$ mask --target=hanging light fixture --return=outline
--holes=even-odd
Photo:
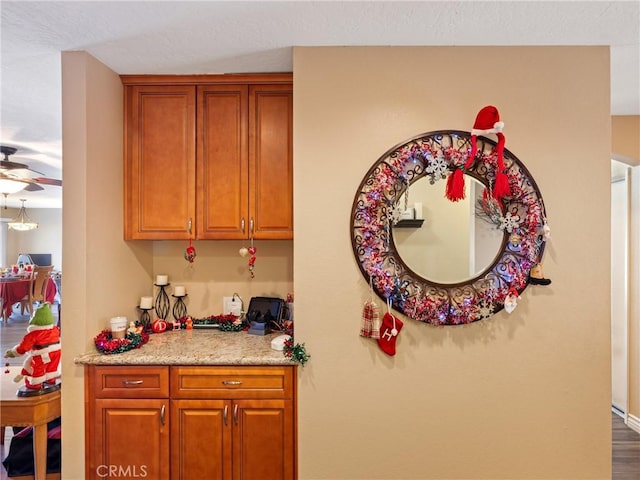
[[[29,184],[25,182],[18,180],[7,178],[3,176],[0,180],[0,192],[10,194],[16,193],[26,188]]]
[[[25,199],[20,199],[22,206],[19,212],[17,217],[12,221],[7,223],[9,228],[18,231],[25,231],[32,230],[38,228],[38,223],[31,221],[28,216],[25,209],[24,205]]]

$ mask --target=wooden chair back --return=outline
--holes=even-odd
[[[28,295],[21,300],[21,313],[24,314],[25,307],[31,315],[33,312],[33,306],[34,302],[44,302],[46,298],[46,291],[49,278],[53,269],[52,265],[48,266],[34,266],[29,289]]]

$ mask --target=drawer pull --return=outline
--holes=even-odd
[[[123,385],[141,385],[143,384],[143,380],[124,380],[122,381]]]
[[[242,381],[222,381],[222,384],[225,385],[242,385]]]

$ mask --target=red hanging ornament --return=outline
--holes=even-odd
[[[185,250],[184,257],[189,263],[193,263],[195,259],[196,255],[196,251],[192,244],[192,240],[190,237],[189,241],[189,245]]]
[[[254,278],[255,276],[254,270],[255,266],[257,248],[252,245],[247,249],[250,256],[248,263],[249,270],[251,278]]]

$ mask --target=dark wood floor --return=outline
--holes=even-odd
[[[627,427],[621,417],[612,413],[612,462],[613,480],[640,480],[640,434]],[[21,315],[17,308],[6,324],[0,321],[0,352],[4,353],[7,349],[12,347],[20,341],[26,332],[29,319],[28,315]],[[4,448],[0,447],[0,457],[4,458],[7,452],[10,441],[10,430],[8,428]],[[11,365],[22,365],[23,358],[8,359]],[[7,480],[5,469],[0,464],[0,480]],[[54,315],[57,316],[57,310],[54,306]]]
[[[636,480],[640,479],[640,434],[627,427],[621,417],[612,413],[612,460],[613,480]]]

